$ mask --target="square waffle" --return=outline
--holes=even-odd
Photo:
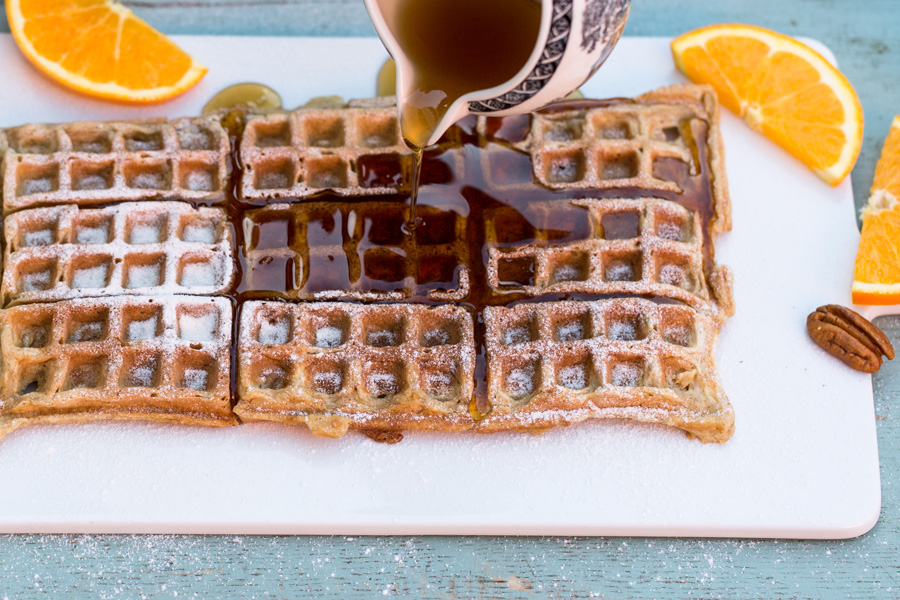
[[[307,199],[329,192],[342,197],[389,195],[408,190],[413,167],[412,154],[402,139],[396,107],[392,98],[350,101],[346,106],[341,99],[323,106],[319,103],[289,112],[274,112],[263,115],[251,115],[247,120],[240,148],[242,168],[240,198],[251,201],[278,198]],[[458,176],[462,174],[462,161],[454,161],[453,170]],[[435,175],[424,172],[423,182]]]
[[[475,347],[471,314],[461,307],[449,305],[434,307],[411,304],[364,305],[341,303],[305,303],[247,302],[243,307],[239,325],[237,390],[240,400],[234,411],[243,420],[271,420],[306,424],[314,434],[337,438],[351,428],[370,432],[385,441],[397,437],[403,429],[418,428],[463,428],[471,421],[467,409],[474,392]]]
[[[4,261],[5,267],[0,292],[4,305],[62,300],[71,298],[128,294],[186,294],[205,295],[226,293],[233,285],[234,271],[231,230],[227,224],[225,211],[218,208],[194,208],[182,202],[145,202],[117,204],[104,208],[81,208],[69,205],[23,210],[7,217],[4,224],[6,244]]]
[[[229,173],[230,140],[218,117],[213,116],[172,120],[154,120],[127,122],[83,122],[55,125],[30,124],[5,130],[7,148],[2,163],[2,189],[4,214],[30,207],[63,204],[96,204],[114,201],[156,199],[180,199],[212,202],[224,199]]]
[[[230,403],[230,355],[232,332],[232,308],[228,299],[179,296],[147,297],[121,296],[114,298],[79,299],[9,308],[0,312],[0,342],[3,352],[0,380],[0,436],[30,424],[112,419],[123,420],[140,419],[187,424],[221,426],[235,424]]]
[[[637,298],[621,298],[600,301],[521,304],[512,308],[490,307],[485,310],[488,398],[492,411],[478,426],[479,430],[540,429],[596,418],[626,418],[676,426],[705,442],[724,442],[733,434],[734,414],[716,373],[714,358],[719,328],[718,322],[708,314],[679,303],[659,303]]]
[[[423,206],[416,212],[419,223],[414,235],[403,234],[409,215],[409,204],[386,201],[370,201],[353,205],[331,201],[273,205],[244,212],[242,229],[247,237],[244,242],[244,288],[256,295],[278,294],[288,299],[299,300],[346,299],[355,300],[401,300],[416,296],[438,301],[465,299],[469,291],[468,245],[466,241],[466,221],[455,212],[431,206]]]
[[[551,240],[548,236],[553,230],[532,227],[531,223],[560,219],[559,201],[536,202],[529,205],[527,217],[507,207],[491,209],[486,219],[487,279],[493,291],[516,290],[535,298],[545,294],[628,294],[671,298],[701,309],[714,309],[722,322],[734,314],[729,269],[716,266],[707,277],[703,263],[703,228],[700,215],[673,202],[651,197],[638,199],[593,199],[573,200],[568,210],[573,212],[571,219],[579,221],[571,240]]]

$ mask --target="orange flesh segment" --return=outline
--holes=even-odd
[[[852,294],[854,303],[861,304],[887,305],[900,303],[900,200],[900,123],[900,115],[894,121],[884,145],[876,170],[871,196],[863,212],[863,226],[855,266]]]
[[[673,41],[672,48],[677,67],[693,81],[713,85],[726,108],[745,119],[749,125],[783,147],[832,185],[840,183],[852,169],[861,148],[863,121],[861,105],[853,89],[844,77],[816,52],[794,39],[765,29],[744,25],[720,25],[689,32]]]
[[[149,102],[164,100],[182,93],[197,83],[207,71],[169,39],[155,30],[120,4],[109,0],[7,0],[7,11],[14,36],[24,54],[42,71],[58,82],[90,95],[126,101]]]

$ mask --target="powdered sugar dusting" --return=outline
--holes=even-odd
[[[152,387],[156,369],[154,365],[141,365],[130,368],[128,372],[129,376],[129,385],[133,387]]]
[[[49,289],[50,285],[51,273],[48,269],[41,271],[24,274],[22,278],[22,289],[26,292],[41,291]]]
[[[684,232],[681,226],[671,221],[667,221],[659,224],[657,227],[657,236],[669,240],[680,242],[684,241]]]
[[[97,226],[82,226],[77,229],[76,234],[76,242],[80,244],[104,244],[108,242],[109,232],[109,227],[105,223]]]
[[[566,263],[559,266],[553,271],[553,278],[555,282],[562,282],[579,281],[585,278],[581,268],[578,265]]]
[[[400,385],[395,373],[374,372],[368,374],[366,379],[368,391],[374,396],[379,397],[383,397],[397,394],[400,390]]]
[[[153,317],[143,320],[133,320],[128,323],[127,336],[128,341],[138,341],[155,338],[158,325],[158,318],[155,314]]]
[[[642,376],[642,368],[637,364],[633,362],[619,362],[612,367],[610,375],[611,384],[615,386],[630,387],[635,387],[640,385]]]
[[[604,279],[608,281],[630,281],[635,279],[635,270],[633,265],[629,262],[621,260],[614,260],[607,265],[604,274]]]
[[[318,371],[313,376],[312,386],[316,391],[327,394],[334,394],[339,391],[343,384],[343,379],[342,374],[338,371]]]
[[[159,263],[139,265],[131,265],[127,270],[126,288],[142,288],[155,287],[160,285],[162,276],[162,265]]]
[[[72,288],[76,289],[97,288],[102,288],[107,284],[109,268],[107,264],[101,264],[95,266],[76,270],[72,277]]]
[[[506,376],[505,387],[508,394],[515,399],[520,399],[534,392],[536,388],[535,381],[535,366],[532,362],[517,368],[511,369]]]
[[[274,318],[265,318],[261,319],[257,338],[259,343],[267,345],[282,345],[288,342],[290,335],[290,324],[288,319],[275,316]]]
[[[212,191],[214,188],[214,176],[212,172],[202,169],[195,169],[188,172],[182,183],[186,189],[193,191]]]
[[[580,363],[576,364],[570,365],[561,368],[558,373],[558,379],[561,386],[575,390],[584,389],[587,385],[587,369],[585,364]]]
[[[585,332],[583,323],[579,320],[575,320],[561,325],[557,328],[557,337],[560,342],[568,342],[581,340],[585,338]]]
[[[617,341],[631,341],[637,339],[635,326],[633,323],[626,321],[614,321],[609,326],[607,333],[609,339]]]
[[[130,241],[131,244],[148,244],[161,242],[162,236],[161,225],[158,221],[153,223],[138,223],[133,225],[131,230]]]
[[[214,244],[216,240],[215,229],[215,225],[210,222],[201,222],[199,223],[190,223],[185,226],[182,231],[182,239],[187,242]]]
[[[343,342],[343,332],[339,327],[331,326],[324,326],[316,329],[315,336],[315,346],[322,348],[335,348],[340,346]]]
[[[212,341],[216,339],[216,335],[219,325],[219,312],[213,310],[198,314],[184,313],[179,316],[179,334],[181,339],[193,341]]]
[[[44,229],[42,230],[25,232],[23,239],[24,245],[28,247],[49,245],[53,243],[53,231],[50,229]]]
[[[686,283],[686,276],[685,269],[680,265],[670,263],[662,265],[659,270],[659,281],[665,284],[674,285],[680,287],[684,287]]]
[[[519,325],[510,327],[504,330],[503,335],[503,341],[504,345],[511,345],[529,343],[532,339],[531,331],[528,324],[521,324]]]
[[[182,379],[182,386],[188,388],[198,391],[203,391],[207,390],[209,373],[205,369],[191,368],[185,368]]]
[[[219,274],[216,265],[210,261],[208,262],[189,262],[183,265],[181,276],[180,285],[186,287],[207,287],[214,286],[219,279]]]

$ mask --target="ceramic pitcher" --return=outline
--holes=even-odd
[[[514,77],[495,87],[474,91],[459,98],[448,110],[428,143],[434,143],[449,126],[469,114],[487,114],[498,116],[530,112],[567,95],[584,83],[605,61],[622,34],[630,8],[630,0],[540,0],[542,5],[541,21],[537,42],[528,60]],[[411,80],[411,65],[390,30],[376,0],[364,1],[378,35],[397,64],[397,90],[399,99],[408,96],[411,90],[404,89]]]

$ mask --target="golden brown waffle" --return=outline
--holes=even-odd
[[[731,276],[727,267],[715,267],[709,282],[703,268],[703,230],[700,215],[670,201],[653,198],[572,200],[570,205],[583,208],[581,212],[552,201],[530,203],[527,220],[518,212],[503,206],[489,210],[486,216],[486,246],[488,250],[488,282],[495,291],[522,291],[531,296],[553,293],[627,294],[673,298],[700,309],[712,307],[723,321],[733,314],[730,280]],[[580,225],[569,228],[575,233],[562,242],[550,238],[554,230],[530,225],[555,219],[559,223],[561,211],[567,211]]]
[[[710,225],[712,234],[730,230],[730,202],[724,165],[724,151],[719,130],[719,105],[714,91],[707,85],[677,85],[667,87],[636,97],[633,101],[600,103],[589,101],[561,103],[528,116],[508,118],[497,131],[497,121],[480,117],[478,129],[484,139],[510,146],[530,155],[533,180],[507,180],[505,165],[491,165],[491,154],[484,155],[483,172],[492,188],[500,190],[527,190],[536,182],[547,188],[557,190],[639,190],[643,192],[707,194],[710,190],[685,190],[679,182],[698,176],[703,169],[708,170],[713,212]]]
[[[334,303],[291,304],[271,302],[249,302],[243,305],[239,328],[237,393],[239,400],[234,412],[243,420],[271,420],[307,424],[314,434],[332,437],[343,435],[348,428],[389,433],[409,428],[432,428],[431,424],[468,418],[468,405],[473,396],[475,360],[472,316],[464,309],[449,305],[436,307],[408,304],[363,305]]]
[[[0,437],[17,428],[29,424],[114,419],[140,419],[198,425],[222,426],[236,423],[230,405],[230,352],[232,333],[232,308],[228,299],[179,296],[156,298],[121,296],[115,298],[83,299],[10,308],[0,311],[0,344],[4,350],[0,382]]]
[[[240,188],[241,197],[248,200],[278,198],[307,198],[328,191],[343,196],[382,195],[408,191],[412,168],[412,154],[401,138],[396,106],[393,98],[349,101],[346,105],[340,100],[303,107],[291,112],[278,112],[249,116],[239,150],[243,169]],[[462,163],[457,160],[456,171],[461,175]]]
[[[455,212],[424,205],[417,212],[418,225],[413,236],[404,232],[410,208],[405,203],[370,201],[351,205],[334,202],[316,202],[288,205],[273,205],[246,212],[243,219],[245,268],[245,287],[257,293],[277,293],[291,299],[400,300],[415,296],[436,300],[457,300],[467,297],[469,286],[468,245],[466,241],[466,220]]]
[[[129,122],[84,122],[56,125],[24,125],[6,131],[8,147],[2,163],[2,193],[5,213],[29,207],[59,204],[92,204],[114,201],[154,199],[181,199],[215,201],[223,199],[228,178],[230,144],[228,136],[217,117],[198,117],[170,121],[156,120]]]
[[[79,208],[71,205],[24,210],[8,216],[5,221],[6,249],[1,293],[4,305],[40,301],[55,301],[78,297],[108,296],[123,294],[184,294],[207,295],[227,292],[233,284],[234,270],[231,229],[227,226],[225,210],[214,208],[194,208],[182,202],[144,202],[119,204],[104,208]]]
[[[512,308],[487,308],[485,312],[489,414],[478,426],[479,431],[542,429],[597,418],[624,418],[676,426],[706,442],[725,442],[733,433],[734,415],[717,375],[714,360],[719,324],[709,316],[681,304],[658,304],[648,300],[630,298],[599,301],[522,304]]]

